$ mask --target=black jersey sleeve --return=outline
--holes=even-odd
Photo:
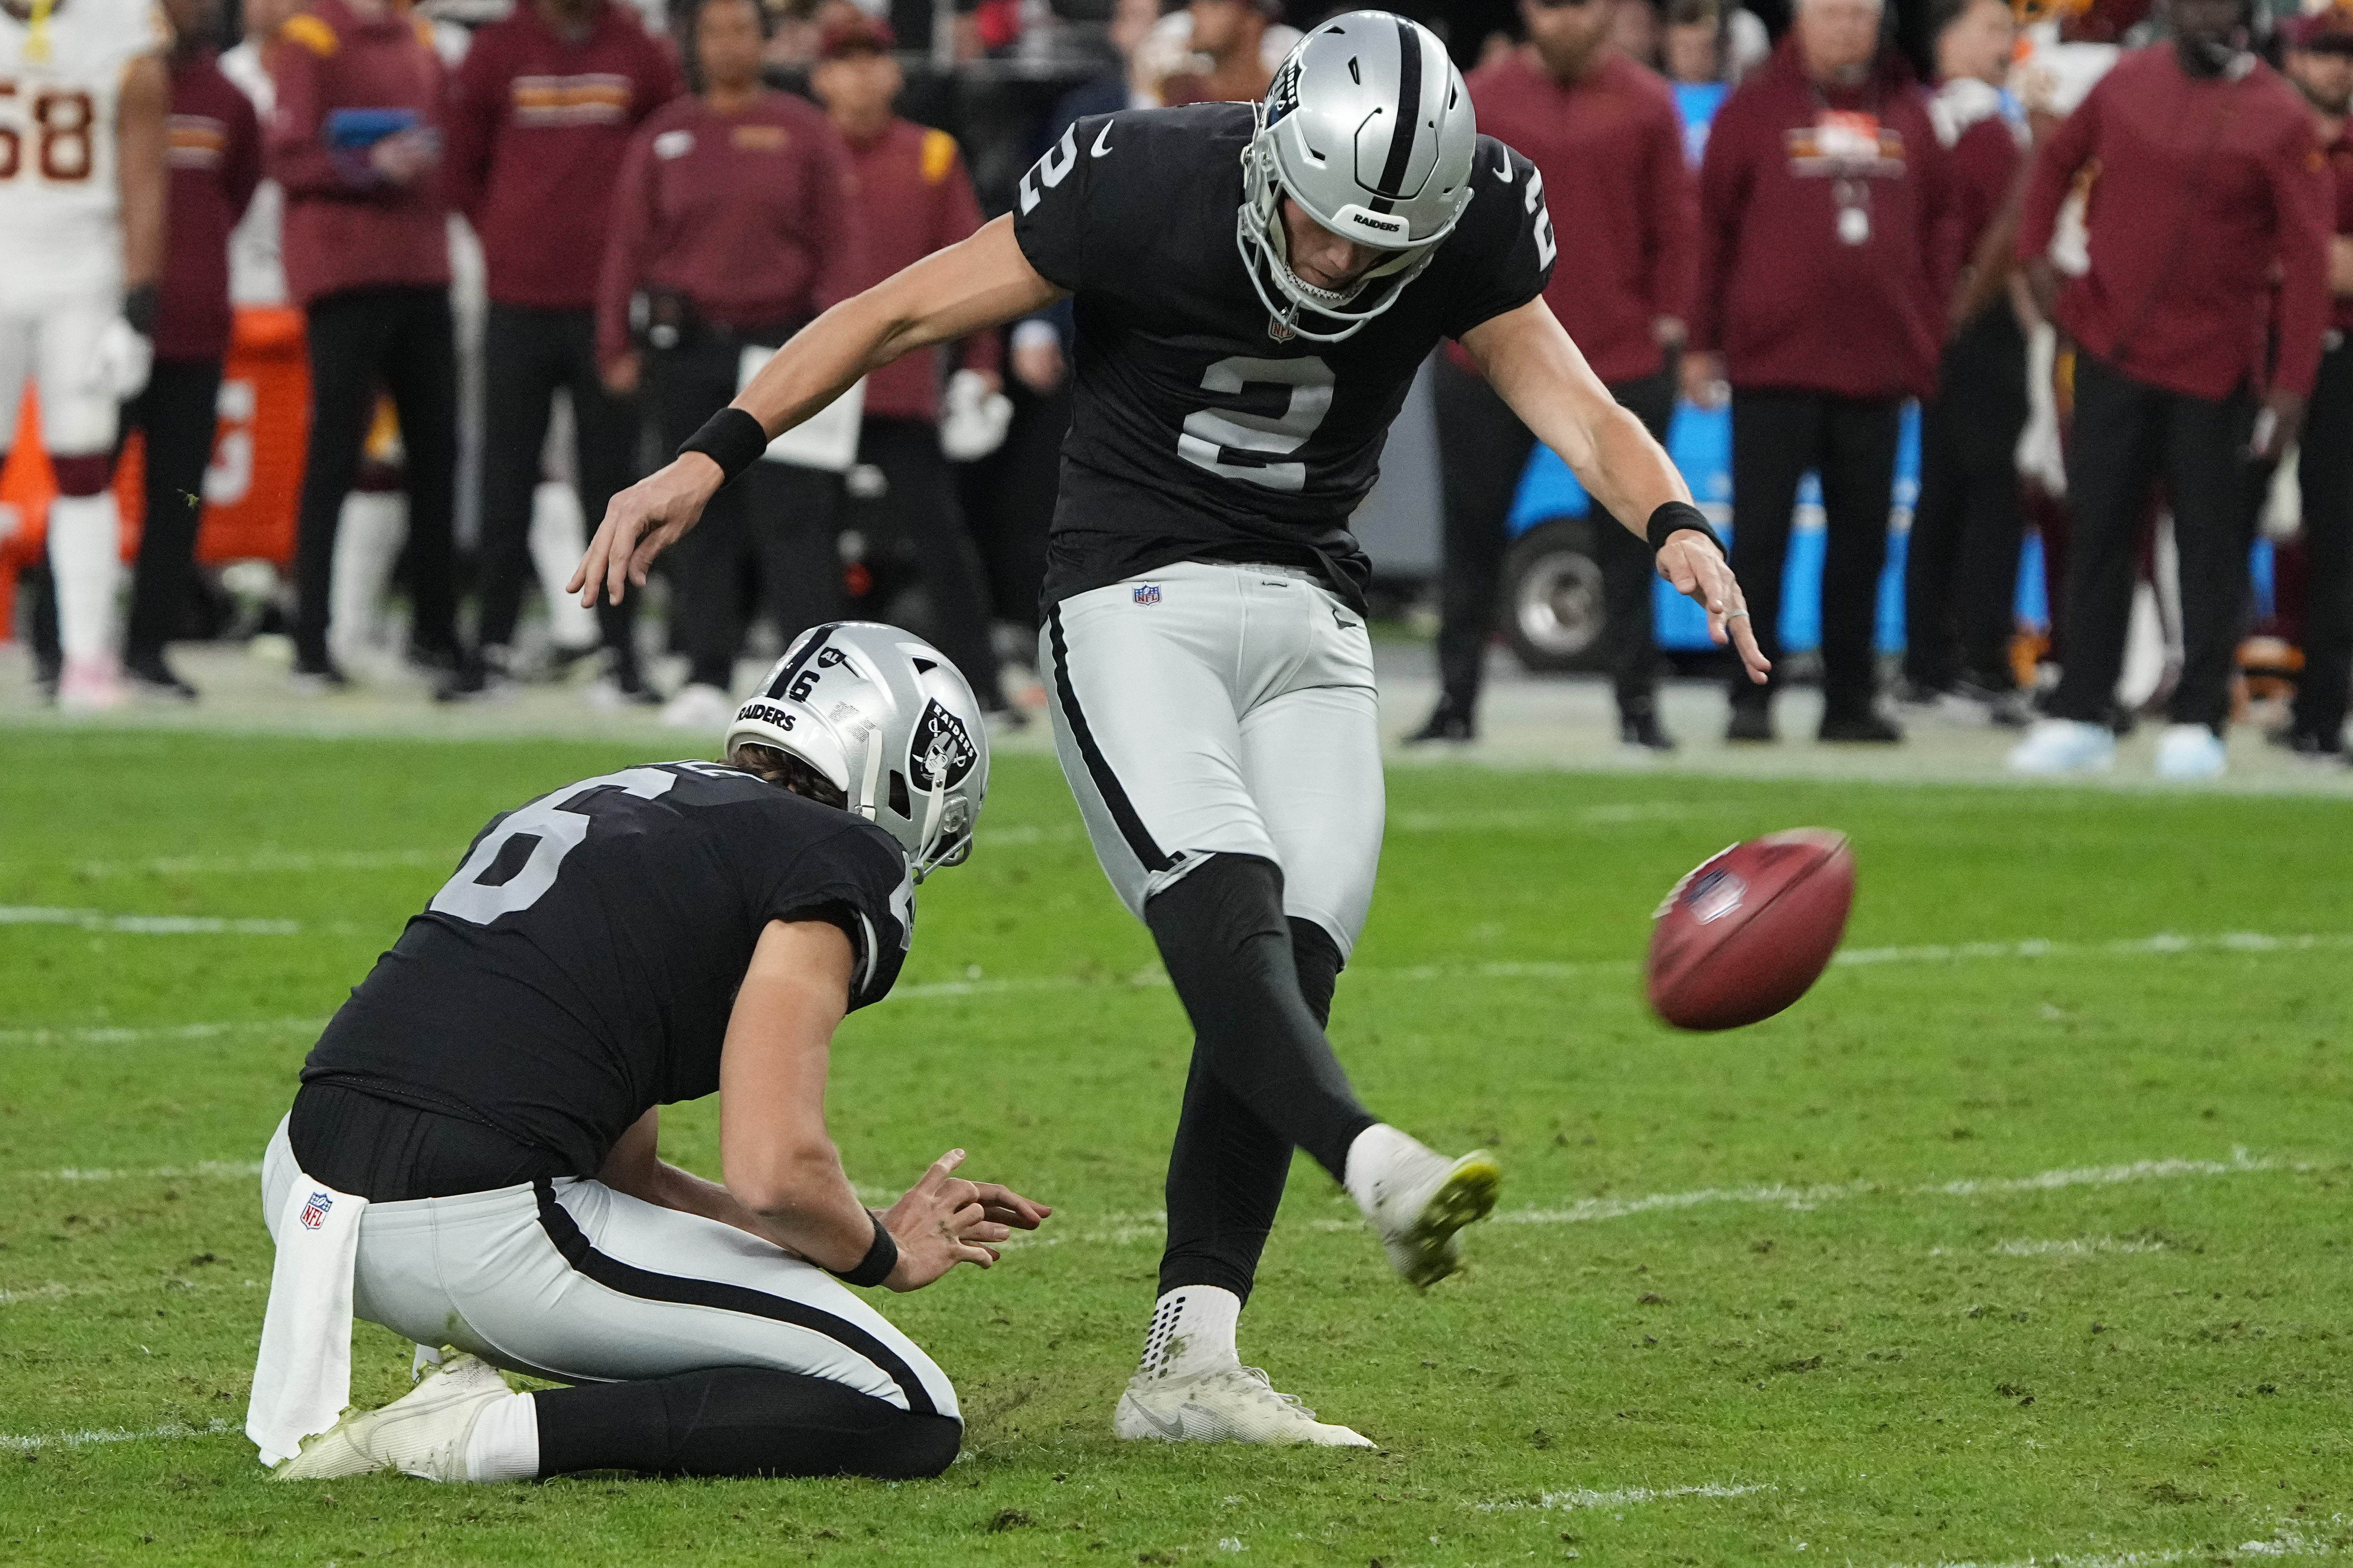
[[[1491,136],[1479,136],[1472,174],[1474,200],[1444,247],[1453,276],[1446,296],[1451,303],[1444,327],[1446,336],[1457,338],[1490,319],[1514,310],[1541,295],[1549,283],[1556,255],[1556,238],[1545,197],[1542,174],[1530,161]]]
[[[871,824],[855,820],[807,847],[755,894],[760,921],[826,920],[842,929],[854,948],[850,1010],[881,1000],[895,982],[912,942],[913,879],[905,855],[885,832]]]
[[[1095,194],[1098,175],[1114,173],[1106,163],[1124,143],[1119,115],[1083,117],[1066,128],[1060,139],[1018,179],[1016,193],[1015,237],[1031,268],[1049,281],[1074,293],[1103,279],[1122,236],[1110,226]]]

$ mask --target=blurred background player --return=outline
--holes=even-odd
[[[1784,567],[1799,481],[1809,469],[1818,472],[1828,533],[1820,599],[1824,705],[1820,737],[1828,742],[1897,742],[1903,731],[1875,707],[1874,614],[1886,543],[1903,401],[1932,394],[1946,312],[1938,258],[1944,223],[1945,172],[1926,96],[1883,37],[1881,0],[1803,0],[1771,61],[1744,80],[1714,119],[1701,174],[1701,268],[1683,385],[1695,403],[1715,404],[1725,381],[1731,388],[1734,572],[1749,592],[1759,645],[1778,661]],[[1771,689],[1734,672],[1729,741],[1772,742]]]
[[[2306,570],[2302,669],[2290,723],[2276,739],[2299,753],[2342,756],[2348,682],[2353,682],[2353,129],[2348,129],[2348,107],[2353,107],[2353,6],[2340,4],[2291,24],[2284,68],[2310,108],[2334,184],[2334,220],[2327,268],[2333,310],[2306,419],[2298,468]]]
[[[887,25],[853,14],[836,20],[824,32],[810,86],[848,147],[864,242],[864,264],[856,280],[861,289],[976,232],[982,221],[970,180],[954,137],[894,116],[892,108],[904,82]],[[1007,711],[990,637],[987,585],[941,444],[943,351],[931,348],[907,355],[867,377],[858,461],[878,470],[883,488],[866,510],[914,547],[939,646],[967,676],[986,712]],[[970,377],[982,396],[998,392],[1001,338],[991,331],[975,334],[961,346],[959,377]]]
[[[56,684],[58,705],[74,712],[114,708],[125,699],[113,639],[121,518],[109,485],[121,401],[144,387],[152,356],[165,213],[168,29],[149,0],[73,0],[54,7],[38,0],[0,0],[0,76],[12,85],[5,111],[12,178],[0,182],[0,399],[6,406],[0,444],[13,440],[24,384],[37,382],[42,428],[58,493],[48,508],[47,557],[55,585],[62,667]]]
[[[444,74],[425,23],[386,0],[316,0],[287,21],[269,57],[276,102],[266,140],[269,170],[285,190],[284,264],[291,297],[304,308],[311,375],[311,419],[297,532],[296,687],[332,690],[350,684],[328,647],[336,532],[383,387],[396,407],[406,461],[411,658],[435,669],[454,670],[458,662],[451,556],[457,436],[457,392],[446,212],[438,177]]]
[[[1949,693],[1972,700],[1999,725],[2022,728],[2028,721],[2009,658],[2025,514],[2014,453],[2028,416],[2026,337],[2012,300],[2011,226],[2000,224],[2023,160],[2026,128],[2000,86],[2009,74],[2017,26],[2007,0],[1944,0],[1935,42],[1938,84],[1930,109],[1939,143],[1949,153],[1951,254],[1962,263],[1935,396],[1923,401],[1920,486],[1905,556],[1905,647],[1901,700],[1932,705]]]
[[[664,449],[673,448],[735,395],[744,348],[776,345],[856,287],[864,262],[847,148],[824,115],[806,100],[764,88],[759,77],[765,16],[756,0],[702,0],[693,12],[691,35],[702,89],[656,112],[637,130],[619,170],[599,290],[596,346],[606,388],[617,397],[634,395],[642,376],[630,320],[632,296],[645,295],[649,392]],[[665,724],[706,729],[725,722],[744,625],[740,591],[746,556],[755,559],[765,601],[785,641],[836,615],[843,595],[835,540],[836,474],[764,460],[745,483],[720,498],[673,567],[672,638],[691,661],[688,682],[662,710]]]
[[[164,0],[175,37],[170,60],[169,200],[154,336],[155,360],[146,387],[123,408],[123,423],[143,432],[144,521],[134,575],[123,664],[134,689],[186,700],[197,695],[165,661],[165,645],[186,619],[192,594],[194,554],[217,424],[216,405],[231,328],[228,265],[230,234],[243,217],[260,178],[260,130],[253,105],[216,66],[217,0]]]
[[[1665,84],[1610,46],[1611,8],[1602,0],[1520,0],[1527,45],[1472,73],[1467,84],[1481,129],[1531,159],[1541,174],[1545,199],[1578,216],[1583,252],[1577,265],[1555,270],[1544,297],[1611,395],[1662,442],[1675,403],[1674,355],[1683,340],[1692,286],[1697,219],[1695,184],[1684,157],[1682,121]],[[1471,740],[1485,656],[1493,629],[1510,510],[1535,437],[1452,343],[1432,370],[1444,489],[1440,702],[1416,740]],[[1604,575],[1609,661],[1624,742],[1660,751],[1673,747],[1658,721],[1651,605],[1653,556],[1641,539],[1604,517],[1592,537]]]
[[[1273,66],[1264,58],[1263,42],[1271,22],[1281,17],[1282,7],[1276,0],[1193,0],[1188,7],[1191,22],[1189,50],[1208,61],[1208,68],[1169,75],[1161,84],[1161,100],[1168,107],[1211,101],[1256,101],[1263,98],[1272,79]]]
[[[572,408],[580,508],[597,520],[613,492],[630,482],[638,431],[636,398],[607,392],[597,373],[595,310],[598,271],[607,241],[614,173],[637,126],[684,89],[676,60],[666,42],[649,36],[635,8],[611,0],[525,0],[507,17],[476,32],[451,87],[447,187],[452,206],[465,213],[480,238],[488,268],[479,609],[475,647],[451,692],[470,696],[507,680],[522,595],[531,568],[530,534],[554,395],[563,390]],[[597,609],[615,695],[649,701],[632,644],[633,604]]]
[[[2065,660],[2047,712],[2009,758],[2014,771],[2045,775],[2105,768],[2114,761],[2110,713],[2127,638],[2136,542],[2151,481],[2164,479],[2179,558],[2185,661],[2155,763],[2159,777],[2184,782],[2220,775],[2238,636],[2249,605],[2249,550],[2269,467],[2295,439],[2317,369],[2327,319],[2331,191],[2306,102],[2251,51],[2254,24],[2243,0],[2168,0],[2172,41],[2126,52],[2036,155],[2017,248],[2036,303],[2074,340],[2073,411],[2064,462],[2072,513]],[[2096,163],[2099,175],[2087,211],[2089,271],[2062,286],[2048,253],[2061,205],[2083,169]],[[2276,323],[2276,356],[2263,352],[2266,324]]]

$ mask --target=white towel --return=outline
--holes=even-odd
[[[331,1429],[349,1404],[353,1279],[361,1220],[368,1200],[335,1191],[299,1172],[283,1202],[275,1231],[276,1258],[245,1429],[265,1466],[274,1467],[297,1452],[303,1438]]]

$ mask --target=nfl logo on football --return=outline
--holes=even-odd
[[[325,1191],[314,1191],[308,1199],[299,1216],[301,1224],[306,1228],[315,1230],[320,1228],[332,1205],[332,1197]]]
[[[1135,605],[1144,605],[1157,604],[1161,598],[1161,590],[1158,584],[1140,584],[1134,589],[1133,598]]]

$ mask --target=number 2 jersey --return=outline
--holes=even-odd
[[[706,763],[638,766],[573,784],[491,819],[452,877],[332,1019],[301,1070],[304,1084],[326,1083],[492,1128],[516,1142],[559,1155],[573,1174],[594,1175],[617,1139],[650,1107],[713,1093],[729,1014],[758,940],[770,921],[824,919],[842,928],[854,946],[850,1007],[879,1001],[896,980],[913,931],[912,882],[903,851],[879,826],[733,769]]]
[[[1425,269],[1385,312],[1340,342],[1277,339],[1236,244],[1243,151],[1255,129],[1252,105],[1219,103],[1082,118],[1018,183],[1014,235],[1039,275],[1073,294],[1078,335],[1072,424],[1066,440],[1043,598],[1048,604],[1185,559],[1243,560],[1310,566],[1358,607],[1368,565],[1347,524],[1377,476],[1380,450],[1419,364],[1438,342],[1538,298],[1550,276],[1556,242],[1534,165],[1490,137],[1477,138],[1471,205]]]
[[[0,300],[32,308],[56,296],[110,295],[119,289],[122,262],[116,143],[121,84],[133,60],[167,50],[173,35],[154,0],[57,0],[46,16],[34,20],[30,0],[0,0]]]

